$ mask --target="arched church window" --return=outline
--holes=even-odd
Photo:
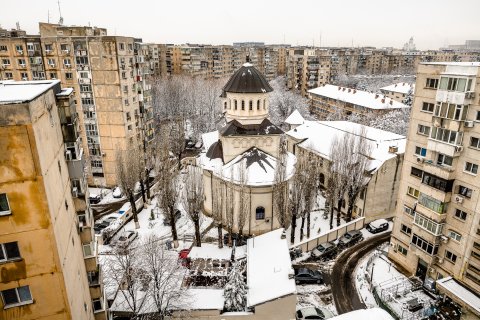
[[[227,102],[225,100],[224,105],[224,109],[227,109]]]
[[[325,175],[322,173],[320,173],[319,177],[319,181],[321,185],[324,185],[325,183]]]
[[[263,109],[266,110],[266,99],[264,99],[263,102]]]
[[[251,99],[249,102],[249,110],[253,110],[253,102]]]
[[[246,101],[242,100],[241,105],[241,110],[245,110],[245,102]]]
[[[260,110],[260,100],[257,100],[257,110]]]
[[[261,220],[265,219],[265,208],[260,206],[256,208],[256,220]]]
[[[234,109],[237,110],[237,101],[235,98],[234,103]]]
[[[231,111],[232,107],[232,102],[230,98],[229,100],[229,108]]]

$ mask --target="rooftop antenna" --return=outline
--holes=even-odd
[[[16,26],[17,30],[20,30],[20,23],[18,22],[16,22]]]
[[[50,23],[50,17],[49,10],[47,10],[47,22]]]
[[[58,0],[59,15],[60,15],[59,21],[58,23],[59,25],[63,25],[63,18],[61,12],[60,0]]]

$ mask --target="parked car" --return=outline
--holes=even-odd
[[[321,284],[325,282],[324,281],[322,274],[318,271],[305,268],[300,268],[295,271],[295,282],[296,284],[311,283]]]
[[[316,259],[320,259],[324,261],[331,259],[337,255],[338,249],[335,243],[331,242],[327,242],[322,244],[321,244],[314,249],[311,253],[311,257]]]
[[[108,224],[107,226],[108,226],[114,221],[118,219],[115,217],[108,217],[104,219],[103,222],[105,224],[109,223]]]
[[[122,196],[122,192],[120,188],[119,187],[115,187],[113,190],[112,195],[114,198],[121,198]]]
[[[418,300],[418,298],[413,298],[407,301],[406,300],[406,305],[407,309],[411,312],[415,312],[423,308],[423,303]]]
[[[366,229],[370,232],[374,234],[387,230],[388,230],[389,226],[389,222],[387,220],[383,219],[379,219],[369,223],[366,227]]]
[[[130,244],[138,235],[139,234],[135,231],[127,231],[120,235],[120,236],[116,242],[116,246],[123,248],[127,248]]]
[[[352,230],[354,231],[349,231],[345,234],[339,239],[338,246],[345,247],[351,246],[363,240],[363,236],[361,232],[357,230]]]
[[[240,238],[240,235],[236,233],[232,233],[232,246],[234,241],[237,247],[238,246],[246,245],[247,241],[247,237],[243,235]],[[224,244],[227,245],[228,243],[229,238],[229,234],[227,233],[225,234],[224,235]]]
[[[96,234],[102,233],[101,232],[102,230],[109,226],[111,222],[109,221],[99,221],[94,224],[94,230]]]
[[[291,248],[289,251],[290,256],[291,260],[294,260],[300,257],[301,257],[302,253],[302,250],[299,248]]]
[[[179,252],[179,260],[182,266],[184,266],[188,267],[188,255],[190,251],[190,249],[184,249]]]
[[[101,199],[100,195],[92,193],[89,196],[89,202],[92,204],[98,204],[101,200]]]
[[[296,316],[296,320],[317,319],[323,320],[332,318],[334,316],[333,313],[324,308],[314,307],[305,307],[298,310],[297,309]]]
[[[175,223],[181,218],[181,214],[180,210],[177,209],[175,212],[175,216],[174,217]],[[163,224],[166,226],[170,226],[170,218],[169,216],[165,216],[164,221],[163,219]]]

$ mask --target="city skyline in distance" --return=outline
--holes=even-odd
[[[399,6],[377,0],[366,2],[349,1],[343,2],[326,2],[303,0],[294,2],[280,1],[258,1],[246,0],[239,3],[225,3],[218,0],[174,2],[160,2],[143,0],[131,1],[100,1],[86,0],[81,3],[63,0],[60,4],[64,25],[88,25],[108,28],[108,35],[121,35],[142,38],[144,42],[171,43],[231,44],[235,42],[257,41],[269,44],[286,43],[293,45],[338,46],[367,46],[400,48],[413,36],[418,50],[436,49],[450,45],[462,44],[467,40],[480,38],[478,23],[475,14],[480,8],[480,2],[473,0],[461,0],[454,3],[442,3],[432,0],[421,1],[405,0]],[[60,15],[57,0],[36,1],[26,0],[21,7],[16,2],[10,1],[2,4],[3,9],[0,15],[1,27],[8,29],[15,28],[17,21],[28,34],[38,34],[38,22],[58,23]]]

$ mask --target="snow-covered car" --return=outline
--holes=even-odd
[[[316,307],[305,307],[298,310],[297,309],[296,316],[296,320],[317,319],[321,319],[321,320],[333,318],[333,313],[328,310],[324,308]]]
[[[346,247],[351,246],[363,240],[363,235],[360,231],[356,230],[351,230],[353,231],[349,231],[346,233],[339,239],[338,244],[339,247]]]
[[[371,233],[375,234],[383,231],[388,230],[389,226],[389,222],[387,220],[383,219],[379,219],[369,223],[366,227],[367,230]]]
[[[100,234],[102,231],[104,229],[110,225],[110,222],[106,221],[99,221],[94,224],[94,230],[96,234]]]
[[[327,260],[331,259],[337,254],[338,250],[338,249],[335,243],[331,242],[327,242],[322,244],[321,244],[314,249],[311,253],[311,257],[315,259]]]
[[[105,224],[109,223],[108,224],[108,226],[114,221],[118,219],[115,217],[108,217],[104,219],[103,222]]]
[[[101,200],[101,199],[100,195],[92,193],[89,196],[89,202],[92,204],[96,204],[100,202]]]
[[[322,275],[319,271],[306,268],[295,269],[295,282],[297,285],[306,283],[310,283],[323,284],[324,280]]]
[[[121,198],[122,196],[122,192],[120,188],[119,187],[115,187],[113,190],[112,195],[114,198]]]
[[[122,248],[127,248],[130,244],[138,235],[139,234],[135,231],[127,231],[120,235],[120,236],[116,242],[116,246]]]

